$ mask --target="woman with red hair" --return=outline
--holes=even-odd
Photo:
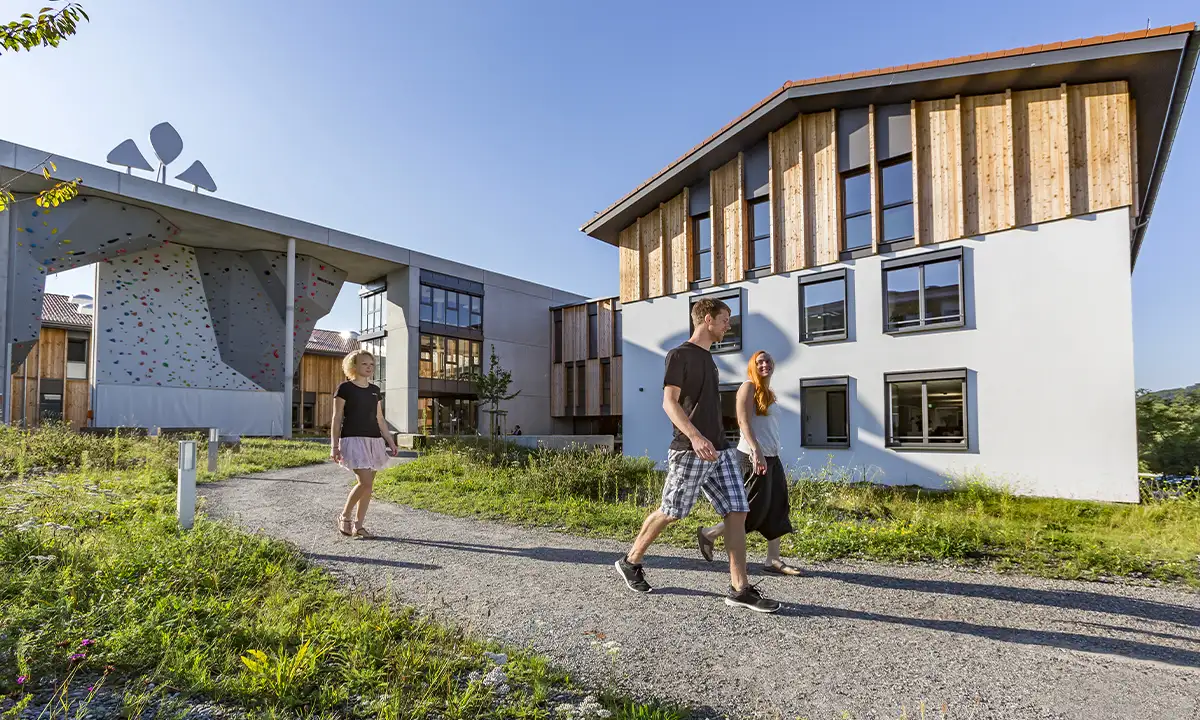
[[[742,383],[737,392],[736,405],[740,436],[737,448],[749,505],[749,512],[746,518],[746,532],[757,531],[768,540],[768,552],[764,572],[777,575],[800,576],[800,570],[782,561],[780,554],[780,537],[794,531],[790,522],[790,507],[786,474],[779,458],[780,446],[777,416],[772,411],[777,399],[769,385],[774,371],[774,359],[765,351],[757,351],[750,359],[747,369],[748,380]],[[711,562],[714,541],[724,533],[724,523],[697,530],[697,540],[702,557]]]

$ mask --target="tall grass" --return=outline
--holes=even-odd
[[[28,701],[27,689],[76,677],[87,683],[100,676],[111,687],[125,685],[127,709],[137,718],[150,682],[246,708],[256,717],[441,718],[546,718],[552,691],[573,690],[568,680],[537,656],[510,652],[502,690],[481,680],[492,664],[483,652],[499,648],[476,639],[468,629],[439,624],[388,601],[386,594],[367,598],[340,590],[330,576],[313,567],[291,546],[200,517],[191,531],[180,531],[174,517],[174,442],[68,436],[73,452],[64,452],[49,440],[63,437],[56,429],[21,437],[10,433],[0,438],[0,456],[26,463],[26,475],[12,473],[0,483],[0,695]],[[239,450],[224,450],[216,478],[322,460],[328,451],[320,444],[245,440]],[[634,713],[654,711],[676,718],[675,710],[634,705]],[[610,694],[605,701],[616,711],[624,699]]]
[[[975,473],[948,479],[947,490],[887,486],[871,481],[883,479],[868,468],[842,468],[830,462],[823,466],[788,469],[793,531],[782,540],[784,554],[808,559],[865,558],[899,562],[948,560],[1057,577],[1093,579],[1103,577],[1149,578],[1200,585],[1200,500],[1194,496],[1137,505],[1026,497]],[[445,442],[416,461],[381,473],[375,493],[399,502],[453,514],[481,516],[627,540],[634,537],[647,511],[659,501],[663,479],[647,459],[626,458],[596,451],[505,451],[502,462],[471,447]],[[693,545],[695,526],[717,521],[706,503],[700,503],[691,517],[668,528],[663,540],[683,546]],[[766,546],[757,535],[750,536],[751,547],[759,552]]]

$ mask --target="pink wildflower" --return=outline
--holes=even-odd
[[[86,655],[83,653],[75,653],[70,655],[68,659],[72,662],[79,661],[85,659]]]
[[[27,682],[28,678],[24,675],[19,675],[21,676],[18,676],[16,681],[18,685],[23,685]]]
[[[86,647],[91,646],[94,642],[90,639],[84,639],[80,642],[81,646]]]

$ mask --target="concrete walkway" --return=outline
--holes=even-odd
[[[940,718],[943,702],[950,718],[1200,718],[1200,595],[1175,590],[1047,580],[930,566],[896,567],[868,563],[804,565],[806,578],[752,577],[768,595],[786,603],[780,614],[764,616],[725,606],[721,598],[729,580],[722,554],[710,565],[695,552],[656,547],[645,563],[654,594],[641,597],[624,588],[611,564],[625,549],[623,544],[441,515],[374,501],[367,526],[381,537],[370,541],[341,537],[333,524],[349,486],[350,473],[328,464],[203,485],[206,513],[293,543],[353,588],[388,592],[441,618],[543,654],[577,678],[598,688],[616,683],[632,694],[686,703],[703,714],[774,718],[878,718],[917,717],[923,701],[929,718]],[[598,634],[620,645],[614,659],[593,644]]]

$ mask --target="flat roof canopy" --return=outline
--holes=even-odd
[[[929,100],[1041,88],[1122,80],[1128,81],[1131,95],[1137,102],[1138,158],[1137,175],[1143,202],[1141,224],[1134,241],[1135,251],[1145,230],[1195,65],[1200,34],[1190,25],[1163,30],[1128,33],[1119,37],[1069,42],[921,64],[784,84],[781,88],[584,224],[582,232],[616,246],[620,231],[688,187],[707,178],[709,173],[737,157],[738,151],[755,144],[802,113]]]
[[[286,253],[288,237],[296,238],[296,254],[310,256],[345,271],[347,282],[362,284],[372,281],[409,264],[411,252],[407,249],[227,201],[219,198],[107,168],[97,166],[0,140],[0,183],[15,181],[8,189],[15,194],[36,193],[53,185],[38,172],[28,172],[50,158],[58,168],[52,174],[56,180],[80,178],[80,196],[105,198],[152,210],[180,228],[180,234],[172,241],[186,246],[241,251],[262,250]]]

